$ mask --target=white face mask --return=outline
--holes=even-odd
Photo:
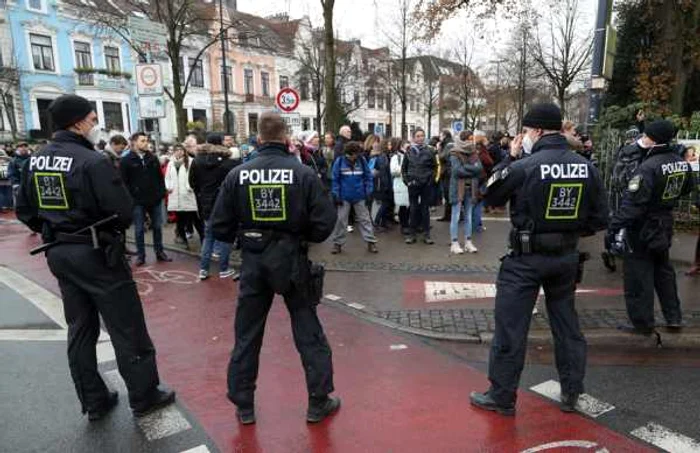
[[[640,148],[647,149],[647,147],[643,139],[641,138],[637,140],[637,144]]]
[[[87,140],[93,144],[97,144],[99,142],[100,138],[101,131],[98,125],[94,125],[85,137],[86,139]]]
[[[535,143],[532,139],[529,134],[525,134],[522,141],[522,145],[523,147],[524,153],[528,155],[531,154],[533,148]]]

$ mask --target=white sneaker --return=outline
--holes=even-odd
[[[354,231],[354,227],[350,225],[347,226],[347,231],[348,233],[352,233]]]
[[[199,279],[202,280],[206,280],[209,276],[209,275],[208,271],[204,270],[200,270],[199,273]]]
[[[228,269],[228,270],[221,272],[220,272],[219,276],[221,279],[230,278],[228,277],[233,277],[238,273],[233,269]]]
[[[450,253],[453,254],[462,254],[465,252],[464,251],[460,245],[459,242],[455,241],[454,243],[453,241],[450,249]]]
[[[471,253],[476,253],[479,251],[478,250],[471,241],[472,240],[466,240],[464,249],[465,247],[466,252]]]

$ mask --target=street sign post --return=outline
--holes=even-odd
[[[146,119],[165,118],[165,102],[161,96],[138,96],[139,114],[142,119]]]
[[[452,130],[457,133],[459,133],[464,130],[464,122],[460,120],[454,120],[452,123]]]
[[[302,126],[301,117],[300,113],[281,113],[280,115],[286,124],[289,131],[292,135],[296,135],[302,131]]]
[[[282,89],[277,93],[276,98],[276,105],[282,112],[289,113],[293,112],[298,106],[300,101],[300,97],[296,90],[288,87]]]
[[[163,95],[163,80],[162,67],[158,62],[154,64],[136,64],[136,72],[137,92],[139,96],[144,95]]]

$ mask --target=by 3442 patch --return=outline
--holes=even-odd
[[[33,174],[39,208],[47,210],[69,210],[69,205],[65,188],[64,173],[37,172]]]
[[[550,190],[545,215],[545,219],[550,220],[573,220],[578,219],[579,209],[583,192],[583,183],[554,183],[550,186]]]
[[[251,210],[251,216],[254,221],[269,222],[283,222],[287,220],[287,212],[286,205],[287,197],[285,185],[249,185],[249,198]]]

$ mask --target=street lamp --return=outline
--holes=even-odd
[[[220,34],[222,54],[222,75],[225,110],[224,115],[225,131],[227,135],[231,135],[231,113],[229,108],[228,87],[228,82],[229,80],[227,72],[226,53],[226,45],[225,32],[223,18],[223,1],[219,0],[220,18]]]

